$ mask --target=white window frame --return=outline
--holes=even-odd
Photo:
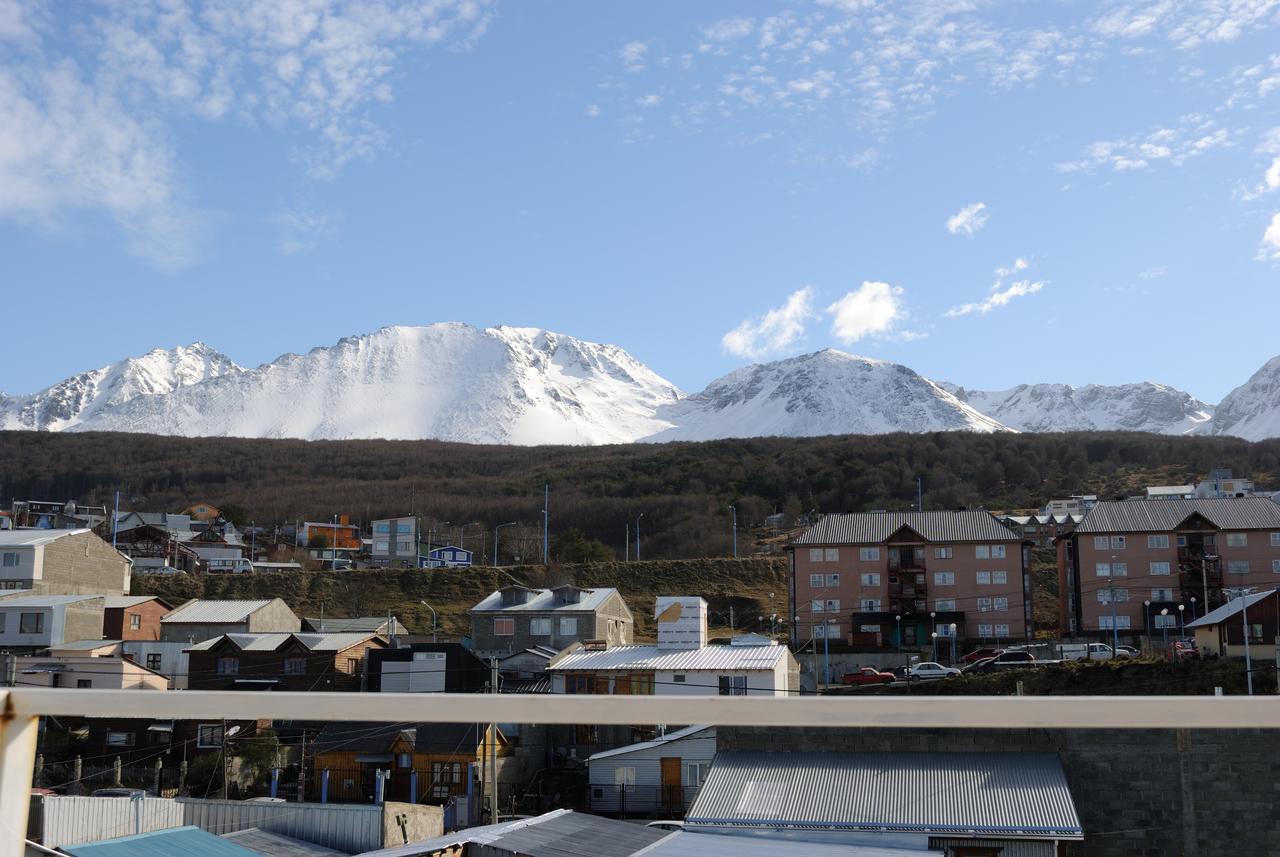
[[[529,632],[531,636],[543,636],[550,637],[552,634],[552,619],[549,617],[535,617],[530,619],[530,628]]]
[[[840,586],[840,574],[836,573],[825,575],[825,582],[827,588]]]
[[[809,587],[815,589],[819,589],[823,587],[824,583],[824,575],[820,573],[809,574]]]
[[[1010,629],[1010,625],[1007,623],[996,623],[994,628],[996,637],[1007,637],[1011,636]]]
[[[1097,577],[1111,577],[1111,564],[1109,563],[1097,562],[1099,563],[1095,563],[1095,573]]]
[[[1115,629],[1122,630],[1127,630],[1131,628],[1131,621],[1129,616],[1121,614],[1116,615]],[[1099,617],[1099,629],[1106,630],[1112,630],[1112,616],[1109,614],[1104,614]]]
[[[614,784],[615,788],[620,787],[623,789],[636,786],[636,766],[618,766],[614,771]]]
[[[1270,547],[1280,547],[1280,532],[1270,532]]]
[[[812,563],[822,563],[824,560],[824,552],[822,548],[809,548],[809,561]]]
[[[1009,600],[1007,596],[996,596],[993,600],[993,612],[1007,612],[1009,608]]]
[[[1120,576],[1121,577],[1127,576],[1127,563],[1121,562],[1115,562],[1111,564],[1111,576],[1114,577]]]
[[[860,600],[861,612],[871,613],[872,612],[881,612],[881,599],[875,598],[864,598]]]
[[[991,557],[992,559],[1001,558],[1007,558],[1006,544],[994,544],[990,546]]]
[[[984,638],[993,636],[993,625],[989,623],[980,623],[978,626],[978,633],[980,637]]]
[[[1126,536],[1122,535],[1114,535],[1110,537],[1110,549],[1115,550],[1122,550],[1126,548]]]
[[[829,547],[824,549],[824,562],[839,562],[839,549]]]
[[[880,572],[863,572],[860,577],[861,585],[865,587],[880,587]]]
[[[559,617],[559,634],[562,636],[576,636],[578,632],[578,621],[577,617],[569,616]]]
[[[5,552],[3,555],[3,568],[14,568],[19,565],[20,559],[18,552]]]
[[[1226,547],[1248,547],[1248,534],[1244,532],[1227,532]]]
[[[978,612],[990,612],[992,608],[992,599],[989,597],[980,597],[976,599]]]
[[[1173,602],[1173,588],[1163,587],[1161,588],[1153,588],[1151,591],[1151,600],[1154,602]]]
[[[825,608],[827,613],[839,613],[841,609],[840,605],[841,603],[839,599],[827,599],[825,603]]]
[[[864,562],[880,560],[880,551],[879,547],[863,547],[859,549],[859,559]]]
[[[1280,559],[1272,559],[1272,573],[1280,573]]]
[[[221,748],[223,741],[223,726],[219,723],[202,723],[197,725],[197,730],[196,747],[203,749]],[[209,737],[216,735],[216,737]]]
[[[943,599],[935,599],[935,611],[940,612],[955,612],[956,599],[952,598],[945,598]]]
[[[980,544],[975,546],[975,559],[990,559],[990,546],[988,545]]]
[[[1007,585],[1008,581],[1008,572],[1003,570],[994,570],[991,572],[993,585]]]
[[[1094,536],[1094,550],[1109,550],[1110,540],[1109,536]]]
[[[944,571],[935,571],[933,577],[934,586],[954,586],[955,582],[955,577],[954,572]]]
[[[1171,564],[1167,561],[1151,561],[1149,564],[1149,575],[1154,576],[1167,576],[1171,575]]]
[[[110,747],[131,747],[135,746],[136,738],[136,734],[133,732],[111,730],[106,732],[105,742],[105,746]],[[117,739],[113,741],[113,737]]]
[[[991,585],[991,571],[977,571],[975,575],[975,580],[977,585]]]
[[[825,601],[822,599],[813,599],[811,603],[811,613],[816,614],[825,613]]]
[[[1150,549],[1167,549],[1169,546],[1169,538],[1167,534],[1149,534],[1147,537],[1147,547]]]
[[[934,559],[952,559],[954,555],[954,548],[951,546],[934,547]]]
[[[1152,616],[1154,629],[1174,628],[1178,628],[1178,621],[1176,616],[1172,613],[1166,615],[1158,613]]]

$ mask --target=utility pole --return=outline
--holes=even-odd
[[[543,528],[543,556],[542,561],[544,566],[548,565],[549,551],[549,483],[544,483],[544,489]]]
[[[1118,646],[1118,630],[1116,605],[1114,581],[1114,576],[1108,578],[1109,599],[1111,608],[1113,637],[1113,656]],[[1114,574],[1114,561],[1111,568]]]
[[[641,545],[640,524],[640,520],[643,516],[645,512],[640,512],[636,519],[635,534],[635,558],[638,562],[641,558]]]
[[[917,489],[917,512],[923,512],[923,504],[922,477],[918,476],[916,477]]]
[[[490,781],[491,785],[490,804],[491,823],[498,824],[498,804],[499,800],[498,791],[497,762],[497,740],[498,732],[496,723],[490,723],[489,728],[491,735],[491,741],[489,757],[490,765]],[[496,658],[490,658],[490,693],[498,693],[498,663]]]
[[[624,562],[630,560],[630,523],[629,521],[624,524]]]
[[[737,535],[736,506],[730,504],[729,508],[732,516],[732,532],[733,558],[738,559]]]
[[[1202,558],[1202,583],[1204,602],[1204,610],[1207,614],[1211,608],[1211,603],[1209,599],[1209,593],[1207,581],[1207,564],[1211,559],[1216,560],[1218,557],[1205,554]]]
[[[1248,695],[1253,695],[1253,689],[1250,642],[1249,637],[1249,627],[1247,615],[1247,596],[1253,592],[1253,587],[1239,587],[1230,591],[1242,599],[1243,642],[1244,641],[1247,688]]]
[[[112,547],[116,550],[117,542],[117,537],[119,514],[119,499],[120,493],[117,489],[115,494],[112,534]]]
[[[3,659],[4,665],[4,686],[9,687],[15,687],[17,683],[16,678],[17,673],[16,669],[17,663],[15,654],[7,651],[0,654]]]
[[[519,522],[509,522],[501,524],[495,526],[494,531],[494,567],[500,566],[500,530],[504,527],[516,526]]]

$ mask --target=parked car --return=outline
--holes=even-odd
[[[680,820],[655,820],[647,823],[646,827],[662,830],[677,831],[683,830],[684,826],[684,822]]]
[[[1095,642],[1094,643],[1064,644],[1059,646],[1060,658],[1065,661],[1084,660],[1107,661],[1117,657],[1111,646],[1105,643]]]
[[[995,656],[993,660],[999,664],[1024,663],[1034,663],[1036,660],[1035,656],[1030,652],[1018,650],[1006,650]]]
[[[888,684],[896,680],[896,676],[890,672],[883,672],[871,667],[863,667],[859,671],[842,674],[841,683],[846,686],[863,685]]]
[[[992,671],[990,665],[995,662],[995,657],[988,657],[969,663],[961,669],[962,675],[967,675]]]
[[[1166,654],[1169,659],[1177,660],[1198,659],[1202,656],[1192,638],[1170,640]]]
[[[183,575],[187,573],[171,566],[161,566],[157,567],[154,566],[150,567],[135,567],[132,574],[159,575]]]
[[[96,797],[144,798],[146,795],[146,791],[141,789],[122,787],[108,787],[94,790],[91,794]]]
[[[1116,658],[1138,658],[1142,657],[1141,651],[1134,647],[1126,645],[1121,645],[1114,648]]]
[[[935,662],[922,662],[914,665],[909,672],[912,680],[928,680],[941,679],[961,675],[960,669],[944,666]]]
[[[975,663],[979,661],[994,657],[1005,650],[997,648],[981,648],[959,658],[959,663],[970,664]]]

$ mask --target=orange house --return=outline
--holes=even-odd
[[[349,523],[349,515],[343,514],[338,516],[337,522],[304,522],[301,526],[298,537],[300,545],[311,546],[313,541],[323,540],[323,547],[335,547],[339,550],[359,551],[362,547],[359,527]]]

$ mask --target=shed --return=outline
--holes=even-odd
[[[647,814],[660,809],[666,817],[682,817],[696,796],[698,789],[705,780],[716,751],[716,731],[714,726],[696,725],[673,731],[652,740],[597,753],[588,758],[589,805],[592,812],[625,815],[638,813]]]
[[[1203,654],[1232,657],[1244,657],[1244,634],[1247,620],[1250,644],[1254,646],[1271,645],[1280,635],[1280,589],[1270,589],[1236,598],[1185,625],[1185,631],[1194,634],[1197,650]]]

